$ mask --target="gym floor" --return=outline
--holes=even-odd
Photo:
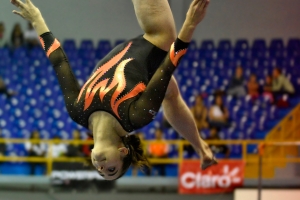
[[[159,200],[203,200],[233,200],[232,194],[210,195],[181,195],[173,193],[126,193],[73,193],[59,193],[39,192],[9,191],[0,191],[0,200],[97,200],[101,199],[106,200],[154,200],[152,199]]]

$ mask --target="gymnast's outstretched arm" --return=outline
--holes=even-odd
[[[34,6],[31,0],[25,0],[25,4],[20,0],[11,0],[11,3],[20,9],[20,11],[15,10],[12,12],[18,15],[31,22],[33,26],[40,38],[43,47],[46,52],[47,56],[53,65],[55,71],[62,91],[64,96],[65,103],[70,116],[76,121],[76,116],[73,112],[73,106],[76,99],[80,91],[80,87],[72,71],[67,58],[59,42],[53,35],[50,31],[45,22],[38,8]]]
[[[174,128],[185,138],[190,142],[197,152],[201,155],[202,169],[205,169],[211,165],[216,164],[213,155],[208,146],[201,138],[197,130],[195,122],[186,105],[180,96],[176,82],[174,78],[172,79],[172,74],[179,62],[181,58],[185,53],[197,25],[201,22],[205,15],[206,9],[209,3],[209,0],[194,0],[189,8],[185,22],[178,36],[178,38],[171,47],[169,54],[153,76],[146,89],[138,100],[132,104],[130,112],[130,117],[132,125],[144,125],[151,121],[151,114],[152,118],[158,110],[163,99],[163,105],[166,117]],[[171,78],[171,82],[169,82]]]
[[[165,59],[155,73],[148,84],[145,90],[141,95],[138,100],[131,104],[130,108],[129,117],[133,126],[140,127],[145,125],[152,121],[151,114],[153,118],[156,112],[158,112],[163,100],[173,73],[180,60],[187,50],[190,41],[191,41],[194,31],[199,23],[201,22],[205,15],[205,12],[209,2],[209,0],[193,0],[182,28],[179,33],[178,37],[171,47],[169,52]]]

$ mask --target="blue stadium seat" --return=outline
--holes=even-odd
[[[245,50],[249,49],[249,45],[248,40],[244,39],[240,39],[236,41],[234,49],[239,50]]]
[[[23,48],[11,52],[7,49],[0,48],[0,76],[4,77],[9,89],[17,91],[19,95],[8,101],[4,95],[0,95],[0,105],[4,105],[0,110],[0,128],[5,137],[26,138],[34,128],[39,130],[43,138],[51,138],[58,133],[66,138],[70,138],[70,133],[75,129],[85,130],[71,120],[67,113],[55,73],[49,61],[40,47],[30,50]],[[220,41],[216,47],[213,41],[203,41],[198,49],[196,41],[192,42],[188,51],[175,74],[183,97],[189,106],[193,105],[194,96],[203,92],[209,96],[218,88],[226,88],[228,81],[234,73],[235,67],[239,65],[243,66],[246,78],[252,73],[256,74],[260,80],[272,72],[273,68],[279,66],[295,86],[298,95],[300,91],[300,40],[296,39],[290,39],[286,49],[281,39],[274,39],[268,48],[265,40],[256,40],[250,49],[248,40],[238,40],[233,48],[229,40]],[[227,96],[224,100],[226,106],[229,110],[232,120],[232,126],[228,129],[222,129],[219,136],[223,139],[263,139],[272,127],[290,111],[292,107],[300,103],[297,96],[290,99],[291,108],[287,109],[280,109],[272,106],[270,102],[261,97],[255,101],[251,101],[246,97],[238,100]],[[100,40],[95,50],[91,40],[82,41],[80,48],[76,47],[75,40],[67,40],[63,44],[73,70],[81,85],[86,81],[97,61],[105,56],[112,48],[111,42],[107,40]],[[162,113],[160,112],[154,122],[142,129],[146,139],[153,139],[156,128],[161,126]],[[24,148],[11,146],[6,154],[24,155]],[[164,129],[166,139],[178,139],[178,134],[172,129]],[[231,158],[239,158],[241,154],[240,146],[232,146]],[[256,146],[249,145],[247,149],[248,153],[256,153]],[[209,97],[204,100],[206,106],[211,106],[213,98]],[[176,148],[172,146],[173,150],[169,153],[171,157],[177,157]],[[207,136],[208,132],[204,130],[203,135]],[[190,157],[197,157],[195,154]],[[56,110],[60,111],[59,115]]]
[[[82,40],[80,46],[80,48],[78,49],[83,50],[90,51],[94,50],[94,48],[93,41],[91,40]]]
[[[252,49],[266,49],[267,47],[266,41],[263,39],[256,39],[254,41],[253,40]]]
[[[204,50],[211,50],[215,49],[214,41],[212,40],[206,40],[202,41],[200,48]]]
[[[76,50],[77,49],[75,40],[71,39],[68,39],[63,42],[63,47],[65,51],[72,50]]]
[[[99,40],[97,47],[97,49],[105,50],[109,50],[109,52],[112,48],[111,42],[108,40]]]
[[[270,47],[268,48],[275,50],[282,50],[286,47],[284,47],[284,43],[282,39],[272,39],[270,45]]]

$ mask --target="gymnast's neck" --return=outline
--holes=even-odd
[[[103,111],[99,111],[92,113],[89,118],[89,129],[92,133],[93,135],[94,141],[105,140],[109,140],[119,138],[124,136],[128,134],[122,127],[120,123],[115,118],[115,117],[108,113]]]

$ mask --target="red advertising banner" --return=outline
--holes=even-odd
[[[182,162],[180,166],[179,183],[179,193],[184,194],[207,194],[216,193],[231,192],[237,187],[243,186],[244,176],[244,171],[245,165],[243,161],[234,161],[230,160],[226,161],[219,161],[219,165],[214,165],[203,171],[200,168],[200,161],[192,160],[187,160]]]

